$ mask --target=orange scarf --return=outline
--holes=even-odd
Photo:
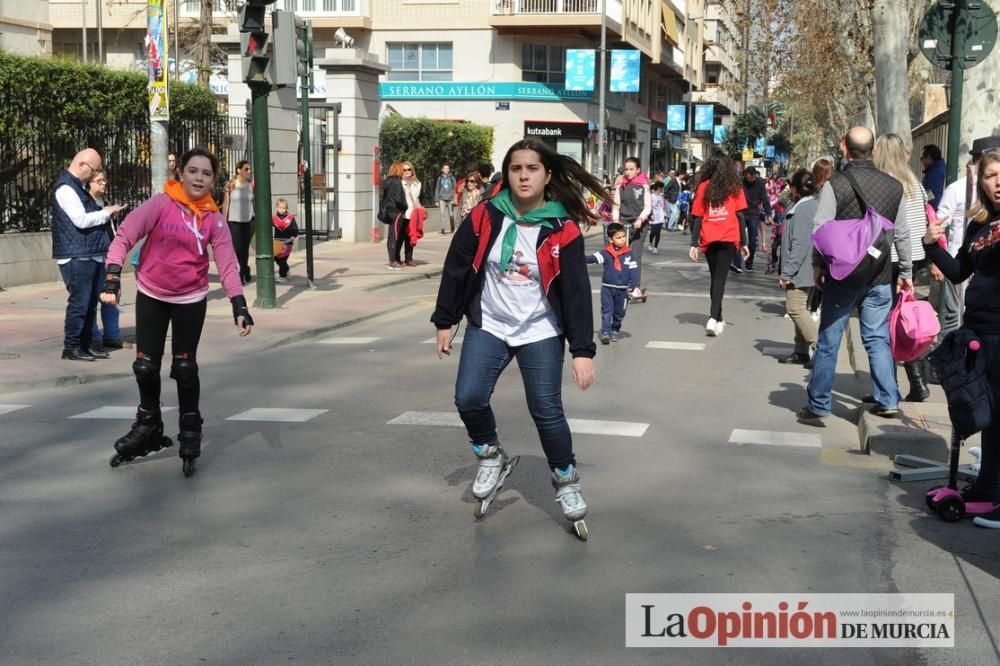
[[[198,226],[200,230],[203,225],[203,214],[211,212],[218,212],[219,209],[211,195],[207,193],[195,201],[188,197],[180,182],[169,178],[164,185],[164,193],[168,195],[171,199],[181,204],[193,212],[198,221]]]

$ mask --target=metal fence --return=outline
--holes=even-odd
[[[41,113],[29,118],[27,114],[16,135],[0,135],[0,233],[36,232],[50,229],[53,188],[55,181],[82,147],[94,147],[101,155],[108,180],[107,201],[134,208],[150,197],[152,188],[149,120],[145,115],[117,121],[114,125],[61,128],[57,133],[48,126],[48,120]],[[196,120],[173,122],[168,125],[169,148],[179,155],[193,146],[204,146],[220,157],[223,178],[233,172],[237,160],[250,158],[245,119],[219,115]],[[221,202],[225,179],[220,178],[215,194]]]

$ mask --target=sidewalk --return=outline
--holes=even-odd
[[[213,262],[211,266],[208,314],[198,353],[201,362],[249,354],[318,335],[415,305],[396,296],[392,285],[438,278],[452,235],[442,236],[433,223],[413,253],[418,266],[400,271],[388,271],[385,244],[330,241],[314,245],[315,290],[306,287],[305,250],[296,251],[291,258],[290,283],[275,285],[279,309],[255,308],[256,280],[246,287],[245,293],[256,324],[252,335],[239,339],[232,319],[231,306],[219,284]],[[61,281],[12,288],[0,292],[0,394],[118,379],[132,379],[131,363],[134,353],[134,324],[135,282],[131,274],[124,275],[121,326],[126,348],[111,352],[111,359],[88,362],[61,360],[66,291]],[[428,335],[432,334],[428,307]]]

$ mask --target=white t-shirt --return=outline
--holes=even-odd
[[[504,234],[513,222],[510,217],[505,217],[498,237],[487,258],[484,285],[481,296],[482,328],[511,346],[520,346],[560,335],[561,330],[554,312],[542,287],[538,268],[536,246],[540,230],[538,225],[518,226],[514,253],[507,267],[501,268],[499,264]]]

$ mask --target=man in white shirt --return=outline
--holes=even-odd
[[[69,294],[64,325],[63,360],[93,361],[97,358],[108,358],[108,353],[93,350],[91,337],[104,277],[103,263],[111,239],[105,227],[111,216],[121,210],[121,205],[99,207],[87,191],[89,182],[102,168],[101,158],[96,150],[88,148],[78,153],[56,181],[52,211],[53,258],[57,261]]]

